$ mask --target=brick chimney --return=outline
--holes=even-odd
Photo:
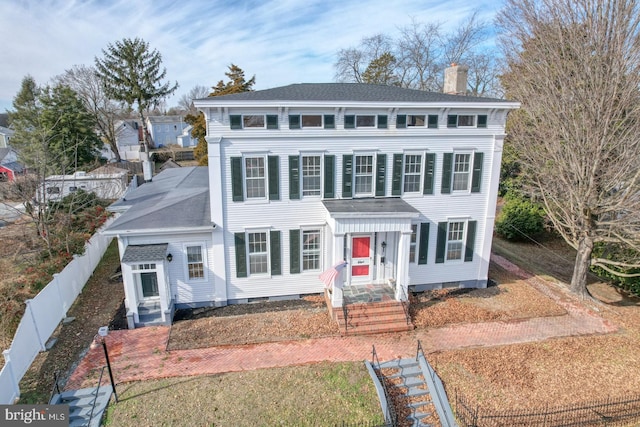
[[[454,64],[444,70],[444,81],[443,92],[447,94],[465,95],[467,91],[467,80],[469,67],[462,65]]]

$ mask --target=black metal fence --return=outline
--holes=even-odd
[[[455,413],[461,427],[571,427],[594,427],[633,426],[640,422],[640,395],[636,395],[613,399],[609,398],[567,406],[549,406],[537,409],[527,409],[498,412],[486,409],[474,403],[460,393],[456,391],[456,398]]]

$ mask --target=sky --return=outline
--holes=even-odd
[[[161,54],[168,81],[178,82],[179,88],[167,102],[167,108],[177,105],[177,99],[197,85],[210,87],[227,78],[224,74],[232,62],[244,70],[246,78],[256,77],[255,91],[295,83],[314,83],[334,81],[336,54],[341,49],[358,46],[363,38],[382,33],[395,37],[401,28],[409,25],[414,20],[425,23],[439,22],[445,32],[452,29],[475,10],[479,11],[481,19],[491,22],[500,6],[498,1],[427,0],[186,0],[0,0],[0,39],[3,47],[0,51],[0,112],[10,109],[24,77],[31,74],[39,85],[48,84],[53,77],[76,65],[92,65],[108,45],[125,38],[141,38]]]

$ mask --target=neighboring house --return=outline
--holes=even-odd
[[[192,128],[189,124],[185,123],[182,116],[149,116],[147,119],[147,127],[153,146],[158,147],[167,146],[173,144],[177,144],[183,147],[188,147],[196,145],[195,140],[190,137],[190,133],[185,132],[187,128]]]
[[[183,129],[182,134],[177,137],[177,144],[184,148],[191,147],[195,147],[197,144],[197,139],[191,136],[191,132],[193,129],[193,125],[189,125]]]
[[[118,237],[125,291],[125,301],[130,328],[155,321],[169,323],[174,307],[221,306],[264,299],[287,299],[326,290],[320,274],[338,266],[329,281],[331,307],[343,305],[343,288],[364,285],[391,287],[396,300],[406,299],[410,288],[416,291],[446,287],[486,287],[506,117],[519,103],[500,100],[435,93],[378,85],[329,83],[325,84],[301,84],[197,100],[193,103],[206,115],[209,167],[168,169],[114,205],[122,214],[104,233]],[[453,78],[464,79],[464,74],[455,72]]]
[[[25,167],[18,161],[18,157],[16,151],[10,147],[4,147],[0,149],[0,182],[5,181],[13,181],[17,176],[25,173],[26,171]]]
[[[140,160],[140,154],[142,135],[141,126],[135,121],[132,120],[128,121],[120,121],[116,123],[116,140],[121,160],[132,160],[136,161]],[[108,160],[112,160],[116,158],[108,144],[104,144],[102,151],[102,156]]]
[[[72,175],[53,175],[46,178],[41,189],[37,192],[36,197],[39,202],[50,201],[57,201],[79,190],[95,193],[100,198],[110,200],[120,199],[125,193],[128,183],[128,170],[121,169],[110,166],[104,166],[88,173],[79,171]]]
[[[14,131],[6,127],[2,126],[0,126],[0,148],[5,148],[9,147],[10,143],[10,140],[14,133]]]

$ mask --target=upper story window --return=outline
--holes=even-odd
[[[344,125],[345,129],[360,128],[387,128],[387,115],[344,115]]]
[[[469,152],[456,152],[454,153],[444,153],[443,157],[442,172],[442,182],[441,193],[445,194],[454,193],[479,193],[481,188],[483,161],[484,155],[480,152],[471,153]]]
[[[289,129],[295,129],[314,128],[318,129],[322,128],[327,129],[331,129],[335,128],[335,115],[307,114],[303,114],[301,115],[289,115]]]
[[[230,115],[230,129],[278,129],[278,115],[265,115],[259,114],[257,115]]]
[[[422,163],[422,156],[418,154],[406,154],[404,160],[404,176],[403,193],[417,193],[421,191]]]
[[[373,196],[373,187],[374,159],[372,155],[354,155],[354,196]]]
[[[438,115],[410,115],[400,114],[396,116],[396,128],[420,127],[437,128],[438,126]]]
[[[302,183],[302,193],[303,197],[308,196],[321,196],[321,156],[302,156],[302,165],[301,169]]]
[[[487,128],[487,115],[448,115],[447,122],[447,127],[452,128],[471,128],[475,127],[480,128]]]
[[[280,200],[279,189],[279,156],[254,155],[256,154],[243,157],[231,157],[230,161],[231,171],[231,192],[233,201],[241,201],[254,199],[273,200]]]
[[[454,157],[453,172],[453,191],[468,191],[470,182],[471,156],[469,153],[456,153]]]

